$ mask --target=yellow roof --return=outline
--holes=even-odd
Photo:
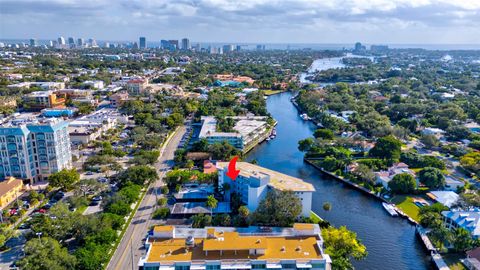
[[[293,226],[294,229],[299,230],[313,230],[314,228],[314,224],[308,223],[295,223]]]
[[[174,226],[168,225],[164,225],[162,226],[155,226],[154,228],[154,232],[161,232],[172,231],[174,230]]]
[[[226,232],[217,234],[216,238],[205,239],[203,243],[203,250],[209,251],[210,250],[240,250],[259,249],[263,249],[267,248],[267,244],[266,240],[262,237],[250,236],[239,236],[238,232]]]
[[[21,179],[17,179],[13,177],[11,177],[3,181],[0,181],[0,197],[4,196],[6,194],[15,188],[24,186],[23,185],[23,181]],[[17,194],[20,195],[22,194]]]
[[[294,177],[275,171],[256,165],[246,162],[236,162],[236,169],[240,171],[240,175],[247,177],[258,176],[258,173],[262,173],[270,176],[269,185],[279,190],[288,190],[300,192],[303,191],[316,191],[312,184],[306,182],[299,178]],[[217,167],[228,168],[228,162],[217,162]]]
[[[313,236],[277,237],[249,237],[238,236],[238,238],[228,238],[224,241],[213,244],[209,239],[195,239],[195,246],[187,249],[185,243],[185,239],[155,239],[150,242],[152,246],[146,262],[159,262],[166,263],[170,262],[202,260],[228,260],[234,259],[238,260],[245,259],[254,259],[274,261],[284,259],[322,259],[321,253],[317,246],[317,237]],[[266,254],[259,254],[251,255],[246,248],[248,244],[252,244],[252,239],[250,239],[243,244],[244,238],[254,238],[252,249],[264,249]],[[205,250],[205,247],[209,248],[213,247],[223,250],[221,255],[219,250]],[[259,247],[255,246],[257,239],[260,239]],[[228,249],[222,249],[222,246],[228,247]],[[238,246],[237,250],[231,248]]]

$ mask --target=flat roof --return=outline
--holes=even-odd
[[[312,184],[306,182],[299,178],[291,176],[275,171],[256,165],[246,162],[237,162],[236,169],[240,171],[240,175],[247,177],[255,177],[259,176],[259,173],[265,174],[270,176],[270,180],[268,184],[269,185],[279,190],[304,191],[308,192],[311,191],[316,191]],[[229,163],[227,162],[217,162],[217,167],[226,169]]]
[[[236,120],[235,126],[233,128],[236,132],[217,132],[216,129],[217,119],[213,116],[202,116],[202,126],[200,132],[199,137],[202,138],[213,136],[231,137],[235,137],[246,136],[251,133],[255,131],[266,124],[266,116],[246,116],[228,117]]]
[[[260,236],[229,236],[230,233],[224,233],[225,235],[222,240],[199,238],[194,239],[195,246],[187,249],[185,239],[178,238],[172,239],[154,239],[150,240],[151,247],[146,261],[151,263],[154,262],[170,262],[187,261],[210,260],[229,260],[233,259],[242,260],[270,260],[293,259],[322,259],[322,255],[317,243],[318,239],[317,236],[304,236],[282,237]],[[254,249],[264,249],[266,254],[249,254],[249,248]],[[219,253],[222,249],[222,254]]]

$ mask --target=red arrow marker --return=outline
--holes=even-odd
[[[236,156],[232,158],[229,163],[228,170],[226,174],[228,176],[234,181],[235,181],[240,172],[240,170],[236,170],[236,161],[238,160],[238,156]]]

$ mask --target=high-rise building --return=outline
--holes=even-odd
[[[379,52],[379,53],[388,51],[389,49],[388,45],[371,45],[370,50],[373,52]]]
[[[96,40],[92,38],[90,38],[88,42],[89,46],[92,47],[98,47]]]
[[[182,46],[181,47],[182,50],[190,50],[190,42],[188,38],[183,38],[181,42]]]
[[[146,38],[144,37],[140,37],[139,40],[139,49],[146,49],[147,47],[146,42]]]
[[[68,44],[70,47],[74,47],[75,45],[75,39],[73,37],[69,37],[68,40]]]
[[[60,45],[61,46],[67,44],[65,42],[65,38],[61,36],[61,37],[58,38],[58,45]]]
[[[77,41],[77,46],[81,47],[84,46],[84,39],[82,38],[78,38]]]
[[[177,40],[169,40],[169,42],[172,46],[174,49],[175,50],[179,49],[179,41]]]
[[[237,45],[236,47],[236,51],[241,51],[241,45]]]
[[[51,40],[49,42],[49,46],[52,47],[56,46],[55,45],[55,41]]]
[[[63,169],[68,169],[72,167],[72,157],[71,152],[70,139],[67,128],[69,123],[59,118],[54,118],[43,120],[39,120],[35,118],[15,118],[7,123],[0,126],[0,159],[1,163],[0,170],[0,179],[10,176],[35,181],[44,179],[52,173],[57,172]]]
[[[226,44],[228,45],[224,45],[223,48],[223,52],[225,53],[229,53],[234,51],[234,45],[230,44]]]
[[[30,46],[33,47],[37,46],[37,42],[36,39],[32,38],[31,40],[30,38]]]
[[[355,48],[354,46],[355,50],[357,50],[358,51],[362,49],[362,44],[360,42],[356,42],[355,44]]]

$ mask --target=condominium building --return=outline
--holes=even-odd
[[[39,91],[33,92],[24,96],[23,95],[24,105],[25,109],[30,110],[41,110],[47,108],[59,108],[65,106],[65,99],[63,95],[56,95],[53,91]]]
[[[40,119],[29,117],[17,117],[0,126],[0,179],[11,176],[34,181],[43,179],[47,177],[52,173],[57,172],[63,169],[72,167],[72,162],[70,140],[67,129],[68,123],[59,118]]]
[[[238,149],[245,152],[249,150],[257,143],[264,139],[268,132],[269,127],[266,121],[268,117],[258,116],[247,116],[229,117],[235,120],[235,125],[233,128],[234,132],[217,132],[217,119],[213,116],[202,116],[201,119],[202,125],[199,136],[200,139],[206,139],[209,144],[226,141],[233,146]]]
[[[147,238],[145,244],[147,250],[146,255],[139,260],[139,269],[148,270],[177,269],[187,270],[200,269],[210,270],[219,269],[298,269],[331,270],[331,259],[323,250],[323,240],[321,234],[321,230],[317,224],[294,224],[292,228],[259,227],[253,226],[245,228],[221,227],[208,227],[201,229],[183,228],[171,226],[155,226],[152,235]]]
[[[227,183],[231,188],[226,192],[227,201],[232,193],[237,193],[240,197],[241,201],[246,204],[251,212],[255,211],[259,205],[260,201],[264,198],[270,190],[287,191],[292,191],[299,199],[302,205],[302,211],[301,215],[306,217],[310,216],[312,200],[312,195],[315,189],[310,183],[305,182],[301,179],[297,178],[253,164],[246,162],[236,162],[236,168],[241,171],[238,176],[234,181],[226,174],[228,170],[229,162],[217,162],[218,176],[218,182],[220,187]]]

